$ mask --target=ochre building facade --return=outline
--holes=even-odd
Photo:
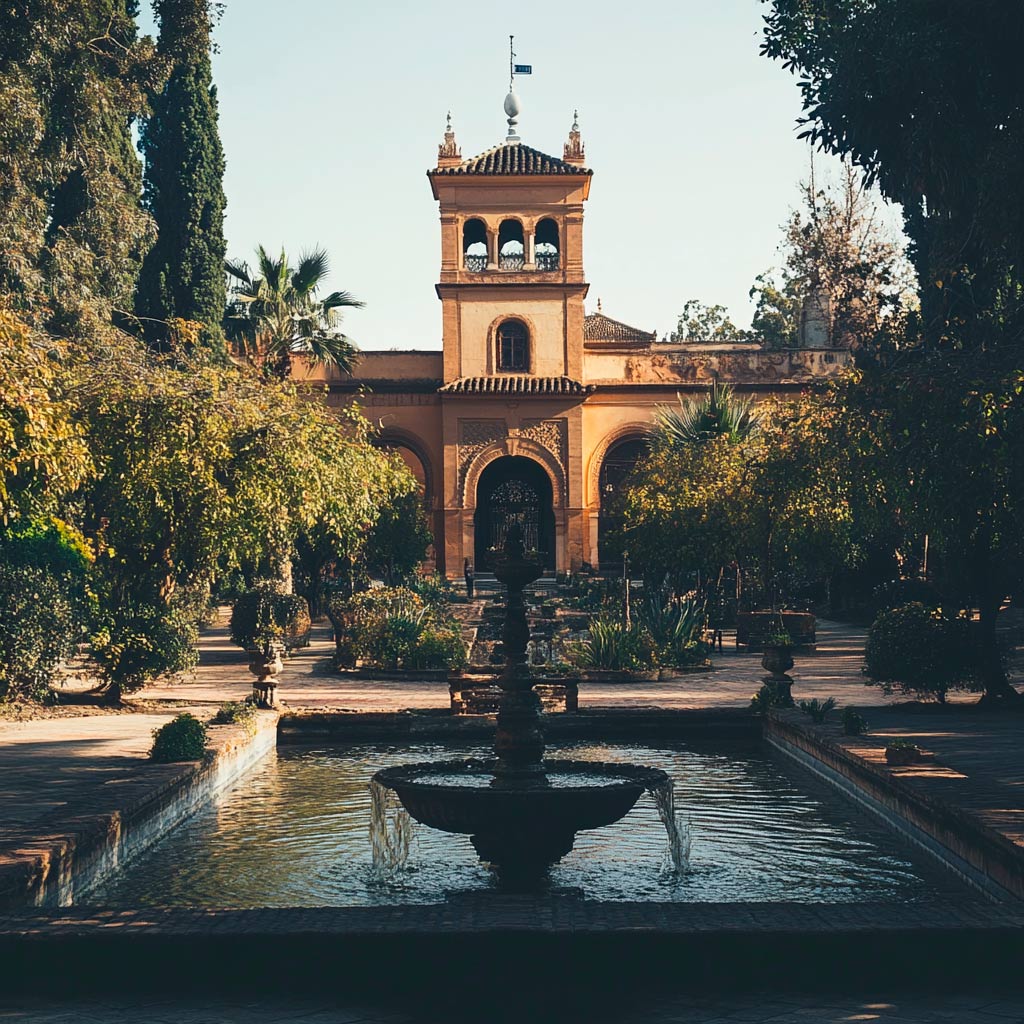
[[[440,210],[441,262],[436,291],[441,304],[443,350],[364,351],[353,377],[326,373],[331,404],[358,401],[381,430],[381,443],[398,448],[422,483],[434,534],[436,567],[450,576],[461,576],[466,559],[484,570],[487,549],[500,544],[510,521],[521,523],[528,544],[544,552],[550,570],[566,570],[600,564],[609,497],[640,453],[657,406],[676,401],[676,394],[700,393],[716,378],[755,398],[801,390],[834,375],[849,363],[849,351],[830,345],[818,322],[805,323],[802,347],[771,351],[757,344],[710,345],[659,343],[654,333],[631,327],[598,311],[585,312],[584,218],[593,172],[586,168],[578,126],[574,123],[560,160],[512,139],[469,160],[462,159],[450,125],[428,178]]]

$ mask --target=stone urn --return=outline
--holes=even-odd
[[[791,693],[792,677],[787,674],[794,664],[791,645],[765,644],[761,664],[768,673],[762,680],[772,691],[775,703],[780,706],[793,706],[794,702]]]
[[[277,677],[283,669],[282,655],[285,651],[285,644],[279,640],[269,640],[249,650],[249,670],[256,678],[253,687],[253,699],[259,708],[276,708],[276,697]]]

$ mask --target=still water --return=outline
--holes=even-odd
[[[690,871],[679,877],[668,870],[666,834],[650,794],[616,825],[578,835],[574,851],[550,872],[553,886],[579,888],[591,900],[919,903],[965,895],[954,879],[898,842],[890,833],[798,767],[782,764],[758,747],[704,749],[691,746],[577,745],[549,749],[549,756],[636,763],[662,769],[674,779],[678,816],[691,833]],[[377,769],[407,762],[486,756],[488,750],[424,744],[402,747],[366,744],[335,748],[284,747],[266,757],[243,780],[101,886],[77,900],[88,905],[228,908],[366,905],[442,902],[448,892],[486,889],[494,885],[489,871],[479,863],[468,839],[417,826],[407,870],[390,879],[377,878],[371,866],[369,778]]]

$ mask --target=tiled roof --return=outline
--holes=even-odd
[[[592,170],[574,165],[519,143],[506,143],[490,149],[453,167],[431,169],[428,174],[433,176],[452,175],[592,175]]]
[[[512,375],[499,375],[458,378],[439,388],[440,393],[455,394],[495,394],[550,395],[583,395],[594,389],[566,376],[544,377]]]
[[[584,341],[594,341],[649,344],[656,341],[656,332],[647,332],[608,317],[600,313],[595,313],[586,316],[584,320]]]

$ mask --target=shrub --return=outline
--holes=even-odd
[[[845,707],[841,714],[842,727],[845,735],[852,736],[862,735],[867,732],[869,725],[868,721],[854,709],[850,707]]]
[[[227,702],[223,704],[211,720],[211,725],[221,725],[238,724],[243,726],[250,735],[255,735],[258,719],[258,711],[255,705],[247,700],[239,702]]]
[[[821,702],[816,698],[809,700],[803,700],[799,702],[799,709],[816,723],[820,724],[824,722],[827,716],[836,706],[836,700],[830,697]]]
[[[767,684],[763,684],[758,691],[751,699],[750,710],[759,713],[763,713],[772,707],[791,707],[791,698],[787,699],[778,689]]]
[[[466,664],[466,654],[459,624],[449,616],[447,604],[438,597],[425,598],[410,587],[373,588],[350,599],[334,598],[328,611],[335,628],[339,667],[352,665],[357,657],[375,667],[387,670],[404,669],[459,670]]]
[[[124,693],[139,689],[152,679],[162,675],[185,671],[195,666],[198,660],[198,630],[194,619],[182,609],[144,605],[123,611],[123,616],[95,636],[92,641],[93,652],[110,686],[111,695],[117,699]]]
[[[654,653],[654,663],[661,666],[678,667],[697,663],[706,659],[707,649],[703,636],[707,621],[707,616],[704,602],[691,599],[673,599],[659,591],[653,591],[645,596],[636,606],[636,615],[639,625],[648,634]]]
[[[651,666],[653,662],[653,652],[649,639],[639,625],[633,624],[628,627],[618,620],[596,618],[590,623],[589,638],[581,643],[575,653],[575,658],[582,667],[606,670],[635,670]]]
[[[59,664],[73,653],[83,631],[81,607],[69,594],[65,582],[37,566],[0,563],[0,699],[15,697],[44,700],[51,696],[50,683]]]
[[[411,667],[421,669],[459,671],[463,669],[467,663],[467,654],[461,631],[457,624],[447,626],[425,625],[422,629],[411,657]]]
[[[955,688],[980,689],[975,673],[970,623],[962,617],[949,618],[938,608],[928,608],[919,601],[881,612],[871,627],[866,644],[864,672],[873,683],[881,684],[888,692],[895,689],[905,692],[934,695],[942,702],[948,690]]]
[[[150,752],[150,758],[157,763],[168,763],[200,760],[204,757],[207,732],[206,727],[191,714],[183,713],[154,731],[154,742]]]
[[[234,605],[230,622],[231,641],[244,649],[256,648],[271,640],[281,640],[289,650],[304,645],[308,640],[311,624],[308,604],[305,598],[295,594],[283,594],[274,582],[262,582],[238,597]]]

